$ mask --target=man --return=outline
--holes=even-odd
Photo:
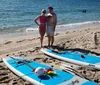
[[[57,24],[57,17],[55,13],[53,11],[53,7],[48,7],[49,13],[47,17],[47,29],[48,43],[48,47],[52,46],[54,42],[54,36],[55,28]]]

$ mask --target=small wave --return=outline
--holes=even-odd
[[[57,26],[58,28],[65,27],[63,28],[67,27],[71,27],[69,28],[73,27],[84,26],[82,25],[86,26],[91,25],[89,26],[93,25],[91,26],[96,25],[98,24],[99,26],[100,22],[100,21],[87,21],[85,22],[73,23],[60,25]]]
[[[28,28],[27,27],[26,32],[34,31],[37,31],[39,29],[35,28]]]

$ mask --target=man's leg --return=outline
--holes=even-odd
[[[49,34],[48,36],[48,47],[50,47],[50,39],[51,41]]]
[[[54,40],[54,36],[51,36],[51,46],[53,46]]]

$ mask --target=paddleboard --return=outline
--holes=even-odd
[[[13,72],[20,77],[29,82],[35,85],[99,85],[93,82],[80,77],[76,75],[72,74],[68,72],[66,72],[62,70],[58,70],[54,68],[52,68],[54,72],[55,70],[56,74],[57,75],[51,76],[47,74],[41,75],[43,76],[39,76],[34,72],[32,71],[32,67],[36,68],[38,67],[42,67],[46,69],[51,68],[51,67],[44,64],[40,64],[40,63],[34,61],[30,61],[24,58],[16,57],[13,56],[9,57],[3,58],[3,60],[7,67]]]
[[[77,52],[65,51],[61,50],[59,51],[55,51],[52,49],[42,48],[41,51],[48,55],[58,59],[60,59],[74,64],[86,66],[93,69],[97,69],[100,70],[100,57],[98,56],[99,57],[87,54],[81,54]]]

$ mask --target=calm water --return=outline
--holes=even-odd
[[[37,25],[33,22],[34,18],[40,14],[42,9],[45,8],[47,11],[48,6],[53,6],[54,8],[55,13],[57,14],[58,20],[58,28],[60,25],[60,27],[62,26],[66,28],[72,27],[73,29],[75,26],[90,25],[99,25],[100,23],[100,0],[0,0],[0,32],[16,32],[23,31],[28,28],[37,28]],[[86,13],[82,13],[82,10],[85,10],[83,9],[87,10]]]

